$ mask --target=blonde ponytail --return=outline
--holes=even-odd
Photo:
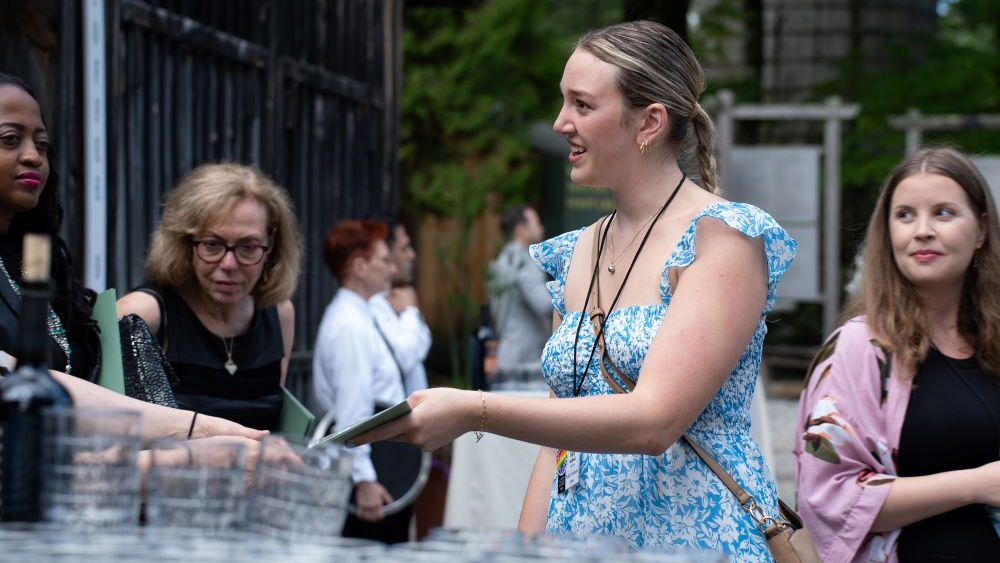
[[[710,117],[699,104],[691,120],[696,143],[696,153],[699,182],[702,188],[714,194],[719,194],[719,189],[717,175],[717,164],[715,156],[715,135],[713,122]]]

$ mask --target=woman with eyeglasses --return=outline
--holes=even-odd
[[[48,325],[50,340],[49,366],[52,374],[69,392],[78,406],[122,408],[141,412],[144,420],[142,431],[145,440],[168,436],[202,438],[219,437],[244,443],[255,452],[254,445],[265,433],[210,416],[193,417],[192,412],[144,402],[107,390],[93,383],[98,377],[100,346],[91,319],[94,294],[76,278],[67,244],[60,236],[63,214],[56,175],[51,165],[53,146],[57,141],[47,128],[41,106],[33,89],[18,77],[0,72],[0,373],[13,368],[17,360],[7,353],[17,353],[16,337],[19,329],[22,236],[30,231],[48,234],[53,242],[52,270],[55,293]]]
[[[294,309],[290,299],[297,284],[302,244],[287,193],[254,167],[226,163],[203,165],[188,173],[168,195],[160,225],[154,234],[145,267],[148,281],[118,301],[118,315],[137,314],[150,326],[179,380],[175,393],[180,407],[227,419],[255,428],[274,430],[280,419],[281,403],[280,390],[285,380],[294,337]]]

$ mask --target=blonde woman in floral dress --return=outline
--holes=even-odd
[[[555,310],[554,331],[541,356],[542,370],[553,394],[549,400],[443,389],[416,392],[408,398],[413,413],[362,437],[361,442],[387,438],[405,440],[433,450],[465,432],[490,432],[542,445],[525,497],[519,526],[522,531],[615,536],[634,548],[665,551],[681,548],[726,552],[736,561],[771,561],[765,537],[727,488],[681,438],[685,433],[698,442],[755,497],[766,514],[777,515],[777,495],[758,447],[751,436],[749,410],[759,370],[766,316],[773,305],[777,284],[794,256],[795,242],[768,214],[753,206],[725,201],[716,193],[713,124],[697,100],[706,85],[701,68],[684,42],[668,28],[651,22],[627,22],[585,34],[568,60],[560,84],[564,102],[552,128],[566,138],[572,180],[579,185],[610,188],[616,211],[593,226],[577,229],[531,247],[531,255],[554,279],[549,286]],[[695,147],[698,183],[687,178],[676,157],[688,145]],[[600,334],[607,348],[598,352]]]

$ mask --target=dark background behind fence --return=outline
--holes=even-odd
[[[158,221],[163,196],[184,173],[203,162],[232,161],[256,165],[289,190],[306,244],[304,268],[296,296],[296,340],[289,385],[302,397],[316,328],[335,286],[321,259],[323,235],[338,219],[391,212],[398,202],[397,144],[402,3],[391,0],[106,0],[107,150],[108,284],[121,294],[143,281],[143,263],[150,235]],[[0,70],[21,76],[39,90],[57,154],[53,166],[60,176],[58,188],[67,211],[64,233],[82,269],[84,244],[83,141],[83,50],[81,26],[83,3],[77,0],[45,0],[30,3],[0,0]]]

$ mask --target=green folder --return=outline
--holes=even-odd
[[[94,304],[92,316],[99,326],[102,356],[99,382],[101,386],[125,395],[124,377],[116,302],[116,291],[112,288],[99,294]],[[314,416],[288,389],[282,388],[283,407],[278,431],[287,435],[307,437],[315,420]]]
[[[298,436],[307,437],[315,420],[315,416],[289,391],[282,386],[282,393],[283,404],[280,422],[278,428],[278,432],[291,436]]]
[[[101,370],[99,376],[99,385],[125,395],[124,375],[118,319],[116,305],[116,290],[112,288],[102,292],[98,295],[93,308],[92,318],[96,321],[100,331],[101,353]]]

